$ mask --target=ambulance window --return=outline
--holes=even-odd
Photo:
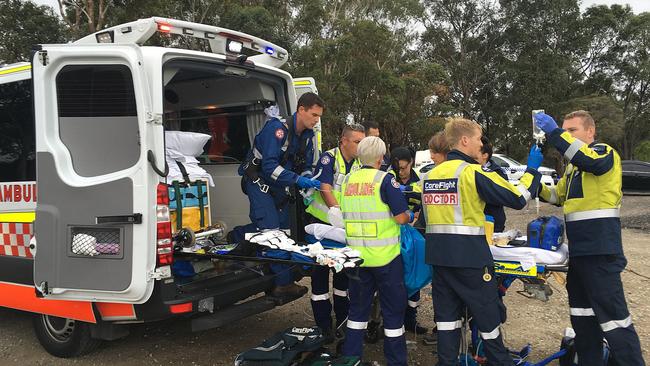
[[[70,152],[74,169],[78,175],[87,177],[108,174],[131,167],[138,161],[140,154],[139,131],[134,86],[130,69],[124,65],[70,65],[64,67],[57,76],[56,85],[59,119],[59,131],[61,139]]]
[[[0,84],[0,182],[29,181],[35,181],[35,138],[34,121],[32,111],[32,95],[29,79],[15,82]]]

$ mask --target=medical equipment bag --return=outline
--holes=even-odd
[[[527,238],[528,246],[532,248],[538,248],[553,251],[557,251],[563,241],[564,229],[564,224],[562,220],[555,216],[542,216],[530,222],[527,227]]]

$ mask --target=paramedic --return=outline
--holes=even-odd
[[[406,343],[403,323],[407,296],[404,281],[403,265],[400,253],[400,224],[405,224],[413,220],[413,216],[394,176],[379,170],[386,148],[384,142],[378,137],[365,137],[358,146],[358,154],[363,168],[348,175],[343,183],[341,205],[345,227],[347,244],[351,248],[359,251],[364,262],[359,270],[357,279],[351,279],[349,284],[350,306],[346,337],[342,350],[342,355],[362,357],[364,335],[366,331],[374,294],[378,291],[384,326],[384,354],[388,365],[407,365]]]
[[[246,160],[239,168],[239,173],[242,177],[242,186],[249,199],[250,207],[249,217],[258,230],[281,229],[289,229],[289,188],[294,184],[301,188],[320,188],[320,182],[310,178],[314,161],[313,128],[318,122],[323,111],[324,103],[320,97],[313,93],[305,93],[299,98],[297,110],[288,123],[274,117],[268,120],[262,129],[255,137],[253,145]],[[276,288],[273,295],[280,296],[303,295],[306,291],[305,287],[294,284],[289,267],[272,264],[271,269],[276,275]]]
[[[478,162],[485,168],[495,172],[504,179],[508,181],[508,177],[501,167],[492,160],[493,148],[489,140],[486,136],[482,136],[481,140],[482,144],[481,153],[479,157]],[[505,230],[506,217],[503,205],[498,205],[486,204],[485,210],[485,214],[493,219],[494,227],[493,231],[499,233]]]
[[[541,176],[537,171],[542,159],[541,151],[534,145],[528,160],[529,166],[517,188],[494,172],[483,169],[476,161],[481,153],[481,127],[475,122],[460,118],[453,118],[445,125],[445,135],[451,149],[447,156],[447,160],[426,174],[421,180],[423,211],[426,224],[426,262],[434,266],[432,293],[438,339],[438,365],[443,366],[457,365],[461,331],[461,310],[466,306],[473,315],[485,348],[490,365],[513,365],[513,360],[504,346],[499,328],[505,317],[505,310],[499,300],[492,255],[486,241],[484,228],[485,222],[484,210],[486,203],[504,205],[521,210],[531,197],[531,192],[537,192]]]
[[[445,161],[449,152],[449,145],[446,139],[443,131],[439,131],[431,137],[428,142],[428,146],[431,158],[434,164],[434,169]],[[423,337],[423,343],[427,345],[433,345],[437,344],[437,327],[434,319],[434,325],[431,332]],[[424,215],[422,214],[419,219],[423,221]]]
[[[340,208],[341,185],[346,174],[362,168],[357,158],[357,146],[365,136],[365,127],[358,124],[348,124],[343,127],[338,147],[329,150],[322,154],[314,171],[317,178],[321,183],[321,190],[313,194],[313,199],[306,210],[311,216],[313,222],[317,223],[330,224],[328,213],[330,207]],[[322,266],[313,266],[311,274],[311,305],[316,325],[320,327],[328,340],[333,340],[334,332],[332,328],[332,321],[331,317],[332,305],[329,298],[329,268]],[[333,302],[336,321],[334,329],[338,329],[347,317],[349,308],[348,291],[348,276],[343,272],[333,273]]]
[[[431,137],[428,143],[431,159],[436,166],[440,165],[443,162],[447,159],[447,155],[450,150],[448,143],[444,134],[444,131],[440,131]]]
[[[553,118],[543,113],[535,115],[535,124],[546,133],[549,142],[570,161],[565,173],[556,186],[552,188],[542,185],[540,196],[547,202],[562,206],[565,216],[566,230],[570,251],[570,262],[566,285],[569,297],[571,322],[576,334],[575,343],[580,365],[603,365],[602,352],[603,336],[607,341],[611,351],[611,358],[619,365],[633,366],[644,365],[639,340],[628,311],[620,275],[627,263],[623,253],[619,212],[622,195],[622,171],[620,156],[611,146],[595,141],[596,128],[594,120],[588,112],[580,110],[570,113],[564,117],[563,126],[559,128]]]
[[[366,136],[370,136],[381,137],[380,135],[380,131],[379,126],[376,122],[372,121],[365,122]],[[390,164],[390,160],[388,155],[387,154],[383,156],[382,161],[380,168],[380,170],[385,171],[389,170]]]
[[[415,215],[416,223],[420,213],[421,207],[421,196],[417,189],[412,188],[417,187],[420,179],[416,172],[412,168],[414,160],[414,152],[406,147],[399,147],[391,150],[392,168],[389,173],[396,177],[399,184],[404,187],[404,195],[406,196],[409,208]],[[425,334],[428,330],[417,323],[417,309],[420,298],[420,291],[417,292],[408,298],[405,314],[404,325],[406,330],[418,334]]]

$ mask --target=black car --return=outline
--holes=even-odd
[[[646,193],[650,193],[650,163],[636,160],[624,160],[622,163],[622,188],[625,193],[635,193],[639,192]]]

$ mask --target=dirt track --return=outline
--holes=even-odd
[[[187,322],[178,321],[132,326],[131,335],[124,339],[106,343],[97,351],[89,355],[71,360],[63,360],[52,357],[41,348],[33,334],[29,314],[0,308],[0,357],[2,365],[181,365],[232,365],[237,353],[254,346],[277,331],[296,325],[312,325],[310,301],[306,295],[300,300],[270,312],[246,319],[219,329],[197,333],[190,333]],[[629,307],[644,350],[645,360],[650,358],[650,304],[647,299],[650,294],[650,238],[650,197],[625,196],[623,206],[623,235],[625,252],[629,262],[626,270],[622,275]],[[569,324],[567,297],[565,289],[552,279],[554,293],[548,302],[525,298],[515,292],[522,287],[519,283],[513,285],[505,299],[508,310],[508,321],[505,327],[506,344],[512,348],[519,348],[530,342],[533,347],[533,361],[558,350],[563,331]],[[433,365],[436,359],[431,353],[432,348],[423,345],[409,333],[408,340],[417,342],[410,344],[409,365]],[[525,228],[526,223],[537,216],[533,204],[522,212],[508,211],[508,228]],[[419,319],[426,327],[433,324],[429,291],[425,288],[421,302]],[[381,344],[366,346],[367,358],[383,362]],[[559,209],[542,203],[540,214],[560,214]]]

